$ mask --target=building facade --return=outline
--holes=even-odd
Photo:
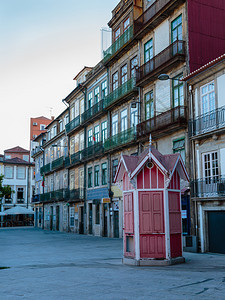
[[[62,209],[65,214],[61,219],[67,220],[68,228],[62,225],[56,226],[62,230],[66,229],[73,232],[112,237],[123,237],[123,201],[121,189],[114,183],[114,179],[119,159],[122,153],[135,156],[143,152],[148,143],[149,135],[151,134],[154,146],[163,154],[180,153],[188,169],[190,169],[189,156],[190,158],[188,132],[189,102],[186,83],[180,79],[223,53],[225,48],[224,40],[220,40],[225,30],[220,26],[225,14],[224,5],[217,1],[210,5],[207,0],[198,1],[188,0],[145,0],[141,1],[121,0],[112,12],[112,17],[108,24],[112,31],[112,44],[104,53],[104,58],[94,68],[84,67],[74,78],[77,82],[77,87],[63,100],[68,106],[68,122],[65,126],[64,135],[68,143],[68,154],[61,158],[62,168],[68,176],[68,189],[76,191],[76,199],[66,201],[69,210]],[[188,184],[182,182],[183,230],[184,234],[190,234],[190,194]],[[45,171],[50,167],[48,157],[55,157],[48,148],[54,142],[49,140],[44,147],[43,172],[49,190],[51,185],[52,169]],[[206,26],[215,15],[217,16],[212,26]],[[198,15],[209,17],[199,19],[194,11],[198,10]],[[209,47],[213,50],[205,51],[210,43],[216,47]]]
[[[201,68],[191,73],[185,79],[188,84],[190,108],[189,132],[191,151],[190,159],[192,183],[191,184],[191,198],[193,203],[192,220],[193,230],[199,238],[201,252],[212,252],[225,253],[225,243],[222,237],[225,233],[225,163],[225,69],[225,55],[222,55]]]
[[[9,185],[12,191],[11,195],[7,199],[3,197],[1,204],[1,213],[8,209],[16,205],[17,206],[25,207],[31,209],[32,207],[32,199],[34,191],[35,182],[34,175],[34,164],[30,163],[30,152],[18,146],[4,151],[4,156],[1,156],[1,164],[0,162],[1,173],[4,177],[3,182],[3,186]]]

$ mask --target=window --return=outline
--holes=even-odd
[[[98,165],[94,167],[94,184],[95,186],[99,186],[99,165]]]
[[[102,185],[106,185],[107,183],[107,163],[103,163],[102,166]]]
[[[91,129],[89,130],[88,131],[88,147],[92,145],[93,135],[93,130]]]
[[[57,135],[57,127],[56,124],[53,128],[53,137]]]
[[[172,43],[178,40],[182,40],[182,15],[181,15],[175,19],[171,24],[171,41]]]
[[[79,103],[80,105],[79,101],[76,101],[75,104],[75,118],[79,116]]]
[[[95,222],[96,224],[100,224],[100,205],[98,204],[96,204],[96,208],[95,213],[96,211],[95,218]]]
[[[63,131],[64,127],[63,129],[63,121],[61,119],[59,122],[59,130],[60,132]]]
[[[127,80],[127,64],[125,65],[121,68],[121,84],[124,84]]]
[[[71,155],[75,153],[75,138],[73,138],[75,137],[71,138],[70,143],[70,153]]]
[[[122,111],[121,114],[121,132],[127,130],[127,109],[126,109]]]
[[[44,124],[40,124],[40,130],[45,130],[45,125]]]
[[[138,66],[138,62],[137,57],[136,55],[135,57],[131,59],[130,63],[130,67],[131,77],[135,77],[136,75],[136,67]]]
[[[115,72],[112,76],[112,89],[113,91],[117,89],[118,87],[118,72]]]
[[[173,107],[182,106],[184,105],[184,97],[183,82],[179,81],[179,80],[182,76],[181,74],[174,79],[172,83],[173,87]]]
[[[19,187],[21,188],[19,188],[18,186],[17,191],[17,200],[24,200],[24,188]]]
[[[74,222],[75,208],[74,207],[70,207],[70,227],[74,227]]]
[[[72,121],[75,117],[75,110],[74,105],[75,104],[71,105],[70,110],[70,118]]]
[[[138,123],[138,107],[137,104],[135,108],[132,108],[131,106],[131,113],[130,111],[131,116],[130,118],[131,128],[136,128],[136,126]]]
[[[23,167],[17,166],[17,179],[25,179],[25,167]]]
[[[75,175],[76,174],[72,173],[70,175],[70,190],[73,190],[75,187]]]
[[[92,167],[89,167],[88,170],[88,188],[91,188],[93,186],[92,177]]]
[[[101,98],[104,99],[107,95],[107,81],[105,80],[101,85]]]
[[[37,126],[38,125],[37,122],[33,122],[33,126]]]
[[[5,159],[11,159],[11,155],[5,155]]]
[[[151,39],[146,43],[144,45],[144,63],[148,62],[149,60],[153,58],[153,40]]]
[[[146,120],[150,119],[154,117],[154,108],[153,95],[153,91],[149,91],[151,92],[146,93],[144,97],[145,99],[145,116]]]
[[[209,153],[203,154],[203,166],[204,176],[206,183],[207,184],[214,183],[218,181],[218,173],[219,175],[218,168],[218,153],[216,152],[213,152]]]
[[[178,139],[174,141],[173,142],[173,153],[180,153],[182,158],[185,164],[185,138],[180,138],[182,139]]]
[[[92,93],[91,91],[88,95],[88,108],[92,107]]]
[[[80,136],[80,144],[79,142],[80,149],[78,150],[83,150],[84,148],[84,133],[81,133]]]
[[[97,87],[96,89],[95,87],[94,94],[94,104],[95,104],[99,102],[99,96],[100,98],[99,91],[99,87]]]
[[[83,114],[84,112],[84,99],[81,99],[80,102],[80,114]]]
[[[117,114],[113,116],[112,119],[112,136],[116,135],[118,132],[118,114]]]
[[[102,141],[104,144],[104,142],[107,138],[107,121],[103,121],[105,122],[102,122],[101,127],[101,135]]]
[[[112,162],[112,182],[114,182],[114,180],[117,168],[118,164],[118,159],[114,159]]]
[[[124,32],[129,28],[130,24],[130,19],[128,18],[124,21],[123,26],[123,30]]]
[[[94,134],[93,139],[95,143],[98,143],[100,140],[100,126],[98,125],[94,127]]]
[[[114,39],[115,41],[119,38],[120,34],[120,28],[119,28],[115,31],[114,35]]]
[[[4,177],[7,179],[12,179],[13,177],[13,167],[9,166],[6,166],[4,169]]]
[[[213,81],[201,87],[201,104],[202,114],[208,113],[209,112],[215,109],[215,96],[214,85],[214,81]]]
[[[23,160],[27,161],[28,163],[29,159],[29,155],[23,155]]]
[[[69,123],[69,115],[68,113],[65,117],[65,125]]]

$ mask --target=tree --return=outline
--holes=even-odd
[[[1,202],[4,197],[7,199],[9,199],[11,197],[11,193],[14,192],[9,185],[4,186],[2,185],[4,177],[3,175],[0,175],[0,200]]]

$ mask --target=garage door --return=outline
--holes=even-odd
[[[225,254],[225,211],[221,211],[215,212],[216,211],[212,212],[208,212],[208,222],[209,242],[209,252],[220,253],[221,253]]]

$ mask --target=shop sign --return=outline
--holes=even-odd
[[[102,198],[102,203],[110,203],[110,198]]]

